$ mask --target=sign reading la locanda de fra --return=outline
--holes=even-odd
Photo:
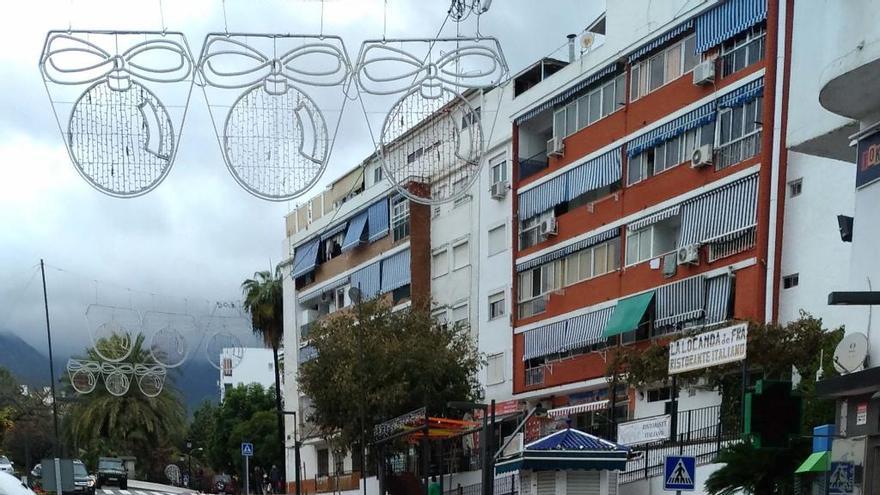
[[[671,375],[695,370],[742,360],[746,357],[748,324],[743,323],[732,326],[706,332],[690,337],[683,338],[670,343],[668,373]]]
[[[860,138],[858,142],[856,181],[855,185],[857,189],[863,187],[880,179],[880,131],[876,133]]]

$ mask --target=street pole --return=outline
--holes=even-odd
[[[483,411],[483,420],[480,445],[480,454],[482,473],[482,495],[491,495],[488,486],[488,441],[489,433],[488,429],[489,419],[489,412],[487,407]]]
[[[494,495],[494,481],[495,477],[494,468],[494,445],[495,423],[496,416],[495,411],[495,399],[492,399],[490,404],[491,410],[491,418],[487,446],[487,453],[486,460],[488,465],[487,468],[487,475],[489,482],[487,494],[490,495]]]
[[[52,397],[52,401],[55,443],[55,456],[60,458],[60,452],[61,448],[60,441],[56,391],[55,384],[55,379],[52,342],[48,307],[47,292],[44,263],[44,259],[40,259],[40,263],[43,291],[48,346],[50,377],[50,386]]]
[[[295,482],[296,486],[295,491],[295,495],[301,495],[301,476],[300,443],[298,439],[298,417],[296,411],[288,411],[278,410],[276,414],[283,415],[292,415],[294,420],[294,451],[295,473]],[[285,457],[285,463],[286,461],[286,455]]]
[[[244,456],[245,458],[245,474],[244,478],[245,484],[245,495],[249,495],[250,491],[249,482],[249,456]]]

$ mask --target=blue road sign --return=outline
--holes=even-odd
[[[247,443],[243,442],[241,445],[241,455],[245,457],[249,457],[253,456],[254,451],[253,444],[251,443]]]
[[[683,456],[667,456],[665,459],[664,482],[664,490],[687,491],[691,491],[695,490],[695,458]]]
[[[844,495],[853,493],[854,483],[855,478],[854,473],[854,464],[849,462],[831,462],[830,475],[828,485],[828,495]]]

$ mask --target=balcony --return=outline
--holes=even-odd
[[[716,170],[721,170],[735,164],[743,161],[760,153],[762,132],[760,130],[756,132],[729,143],[719,148],[716,153]]]
[[[523,180],[549,167],[549,162],[545,151],[542,151],[528,158],[521,158],[519,161],[519,180]]]
[[[527,318],[545,312],[546,310],[549,299],[549,294],[543,294],[531,299],[518,303],[518,318],[521,319]]]
[[[544,366],[538,366],[540,367],[525,369],[525,386],[527,387],[541,385],[544,383]]]
[[[321,476],[317,476],[314,481],[315,485],[315,493],[327,493],[332,492],[334,493],[343,491],[356,490],[360,487],[360,482],[361,476],[359,471],[351,471]]]

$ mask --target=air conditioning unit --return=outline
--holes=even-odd
[[[704,144],[693,151],[691,158],[691,168],[700,168],[706,166],[711,165],[713,160],[713,147],[709,144]]]
[[[562,156],[564,152],[564,142],[562,137],[555,137],[555,136],[547,141],[547,156]]]
[[[557,221],[555,217],[548,217],[543,219],[539,227],[539,234],[544,237],[555,236],[557,233]]]
[[[662,264],[662,272],[664,277],[668,278],[672,277],[676,274],[677,270],[677,253],[669,253],[663,257]]]
[[[493,184],[492,185],[490,191],[492,199],[503,199],[506,195],[508,188],[508,184],[506,180],[502,180]]]
[[[693,71],[693,85],[705,85],[714,83],[715,79],[715,60],[711,59],[698,64]]]
[[[684,246],[678,249],[677,254],[677,265],[694,264],[699,264],[699,244],[689,244],[691,245]]]

